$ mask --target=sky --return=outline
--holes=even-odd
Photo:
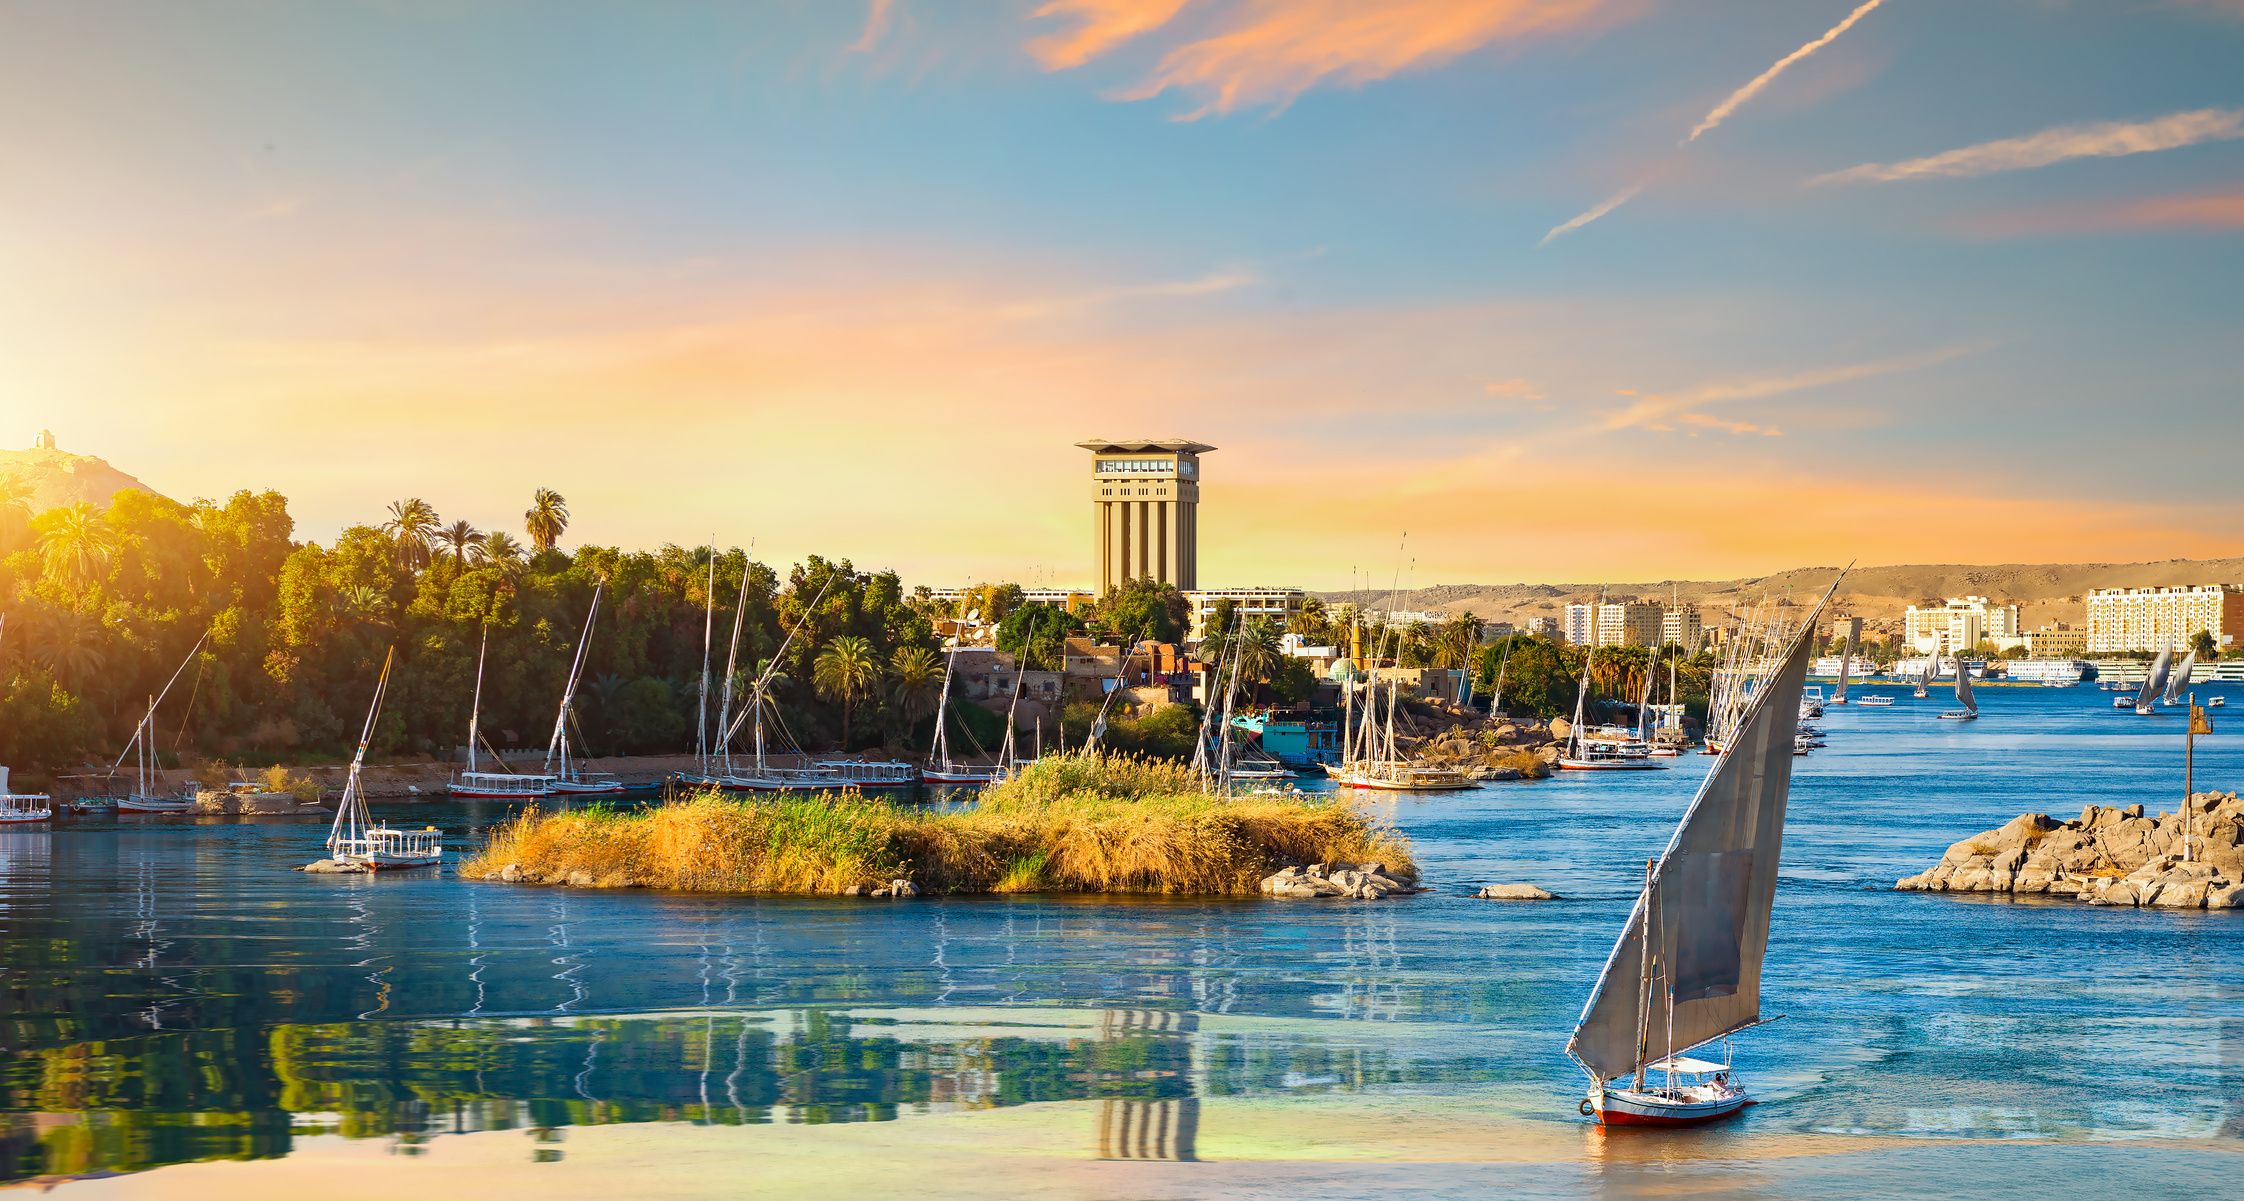
[[[0,444],[27,446],[40,428],[180,499],[271,487],[290,497],[300,537],[325,541],[403,497],[517,536],[533,488],[563,492],[575,519],[564,545],[724,542],[784,563],[815,552],[931,584],[1088,585],[1092,576],[1087,437],[1205,441],[1200,577],[1204,586],[1712,579],[1839,563],[2138,561],[2244,554],[2233,462],[2244,432],[2244,0],[990,0],[837,0],[645,5],[427,1],[0,4]]]

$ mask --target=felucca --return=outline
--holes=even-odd
[[[1970,720],[1978,717],[1978,709],[1969,679],[1969,665],[1959,655],[1955,660],[1956,676],[1955,695],[1960,709],[1941,713],[1939,717],[1943,719]]]
[[[958,784],[986,784],[996,781],[1004,773],[1000,766],[979,766],[956,761],[948,735],[952,706],[950,696],[958,644],[962,635],[951,637],[946,651],[944,677],[938,701],[934,740],[929,759],[921,774],[928,782]]]
[[[1349,718],[1344,726],[1343,762],[1324,765],[1324,770],[1337,786],[1379,791],[1451,791],[1468,789],[1476,786],[1457,769],[1399,759],[1395,750],[1394,715],[1399,703],[1399,680],[1391,676],[1384,727],[1380,722],[1375,666],[1367,685],[1360,723],[1355,719],[1355,683],[1351,680],[1346,693]],[[1383,629],[1371,660],[1357,660],[1376,664],[1387,637]],[[1351,642],[1356,641],[1352,621]]]
[[[457,798],[484,800],[538,800],[551,793],[557,778],[550,775],[516,773],[498,756],[501,772],[486,772],[479,769],[478,745],[482,740],[479,723],[481,694],[488,643],[489,623],[485,622],[479,649],[477,678],[472,700],[468,738],[468,762],[465,770],[455,774],[449,786],[449,794]]]
[[[394,647],[388,655],[372,701],[359,744],[349,768],[344,791],[327,843],[332,860],[357,865],[372,871],[436,865],[442,861],[441,833],[432,825],[419,830],[395,829],[386,824],[374,824],[365,802],[360,774],[372,731],[384,701],[394,659]]]
[[[2170,676],[2172,649],[2171,645],[2162,649],[2146,677],[2142,688],[2132,700],[2124,697],[2115,700],[2114,707],[2120,709],[2132,708],[2137,715],[2151,715],[2154,711],[2154,703],[2166,687]]]
[[[580,769],[572,770],[569,763],[570,744],[567,729],[572,713],[574,695],[578,685],[604,591],[604,580],[596,585],[583,634],[577,648],[557,716],[553,735],[549,743],[547,766],[553,767],[558,756],[558,770],[554,773],[553,794],[560,796],[587,796],[620,795],[627,790],[620,778],[610,773],[587,773]]]
[[[1814,617],[1800,627],[1784,657],[1753,693],[1731,744],[1706,777],[1661,857],[1646,863],[1643,889],[1568,1042],[1567,1051],[1593,1082],[1579,1110],[1606,1125],[1689,1126],[1730,1116],[1752,1102],[1726,1054],[1720,1063],[1687,1054],[1769,1020],[1760,1015],[1761,975],[1778,872],[1792,764],[1792,733],[1813,646]]]
[[[1669,766],[1651,755],[1649,746],[1642,741],[1624,736],[1619,740],[1605,737],[1593,737],[1585,725],[1587,692],[1597,648],[1593,642],[1585,657],[1578,685],[1577,705],[1569,732],[1566,749],[1562,751],[1556,765],[1561,769],[1602,771],[1664,769]],[[1599,609],[1603,609],[1603,597],[1601,593]]]
[[[161,774],[155,746],[155,711],[183,673],[186,665],[194,660],[209,635],[207,630],[159,694],[150,701],[145,716],[111,770],[112,777],[121,766],[125,756],[137,753],[135,788],[115,801],[115,810],[121,813],[179,813],[187,811],[192,805],[192,799],[184,796],[157,796],[156,781]]]
[[[1856,646],[1855,635],[1850,624],[1850,629],[1843,645],[1837,682],[1833,693],[1827,703],[1832,706],[1848,704],[1847,690],[1849,686],[1851,665]]]

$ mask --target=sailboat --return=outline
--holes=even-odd
[[[1727,1117],[1752,1103],[1726,1054],[1720,1063],[1686,1054],[1769,1020],[1760,1015],[1760,983],[1778,871],[1792,763],[1792,733],[1813,646],[1811,616],[1775,669],[1753,693],[1731,744],[1707,776],[1659,860],[1647,861],[1642,891],[1568,1042],[1567,1052],[1592,1079],[1580,1111],[1606,1125],[1687,1126]]]
[[[620,778],[610,773],[590,773],[571,769],[569,762],[569,740],[567,727],[572,714],[573,699],[581,674],[604,591],[604,580],[596,585],[584,628],[564,690],[548,752],[547,766],[552,767],[558,758],[558,769],[554,774],[552,793],[559,796],[621,795],[628,790]]]
[[[1669,766],[1651,756],[1649,747],[1640,740],[1628,738],[1593,737],[1585,725],[1587,692],[1597,647],[1593,644],[1586,655],[1578,684],[1577,704],[1566,747],[1555,764],[1561,769],[1598,771],[1664,769]]]
[[[1930,684],[1937,674],[1941,651],[1937,647],[1935,652],[1926,658],[1923,669],[1915,685],[1913,696],[1920,699],[1928,696]]]
[[[705,596],[704,660],[697,685],[696,771],[675,773],[671,781],[689,788],[710,789],[720,787],[720,782],[712,770],[709,717],[709,702],[715,592],[714,587],[717,552],[713,538],[709,546]],[[744,569],[742,593],[736,604],[735,651],[741,610],[745,610],[745,590],[747,575]],[[731,668],[728,664],[727,685],[729,689]]]
[[[1390,677],[1384,726],[1380,720],[1375,667],[1365,687],[1360,720],[1355,716],[1355,685],[1351,683],[1347,694],[1348,716],[1342,763],[1321,765],[1336,786],[1379,791],[1452,791],[1472,788],[1476,785],[1457,769],[1401,759],[1395,749],[1394,715],[1399,705],[1399,679]],[[1387,636],[1383,630],[1369,662],[1376,663]]]
[[[489,626],[486,621],[479,650],[477,679],[471,703],[467,768],[455,775],[449,786],[449,794],[457,798],[484,800],[538,800],[551,793],[557,780],[552,775],[515,773],[510,768],[500,772],[486,772],[479,769],[478,746],[482,739],[479,726],[480,700],[488,642]],[[507,768],[504,758],[499,758],[499,766]]]
[[[2161,651],[2145,678],[2144,683],[2137,696],[2131,699],[2124,697],[2115,700],[2114,707],[2120,709],[2132,708],[2137,715],[2150,715],[2154,713],[2153,703],[2165,689],[2169,679],[2172,654],[2172,647],[2168,646]]]
[[[1939,717],[1943,719],[1970,720],[1978,717],[1978,709],[1969,679],[1970,673],[1968,664],[1960,656],[1955,660],[1956,674],[1955,695],[1960,709],[1941,713]]]
[[[1837,682],[1833,693],[1827,703],[1834,706],[1849,704],[1847,695],[1850,679],[1851,664],[1855,651],[1856,641],[1851,625],[1843,646]]]
[[[349,768],[344,792],[327,843],[332,860],[362,866],[371,871],[434,865],[441,862],[443,850],[439,831],[432,825],[419,830],[403,830],[373,823],[365,802],[360,774],[372,731],[385,698],[394,658],[394,647],[388,655],[372,701],[359,744]]]
[[[137,786],[127,795],[116,799],[115,810],[121,813],[183,813],[192,806],[192,798],[184,796],[156,796],[156,781],[160,773],[155,744],[155,712],[182,674],[186,665],[194,660],[209,636],[207,630],[159,694],[150,701],[145,716],[110,771],[113,777],[127,755],[137,753]]]
[[[953,679],[958,638],[954,637],[946,651],[944,678],[938,703],[934,742],[927,765],[922,769],[921,776],[929,782],[960,784],[986,784],[996,781],[1003,773],[999,766],[979,766],[956,762],[947,736],[951,709],[950,692]]]
[[[2190,683],[2195,664],[2196,653],[2194,648],[2185,655],[2181,664],[2175,668],[2167,683],[2160,701],[2161,705],[2172,706],[2183,703],[2183,694]]]

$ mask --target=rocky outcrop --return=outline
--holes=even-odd
[[[1484,887],[1473,895],[1478,898],[1512,900],[1534,900],[1559,899],[1556,894],[1529,884],[1492,884]]]
[[[1386,865],[1378,861],[1360,864],[1322,863],[1286,868],[1262,880],[1259,887],[1264,894],[1283,897],[1382,899],[1388,896],[1423,891],[1408,873],[1388,874]]]
[[[280,792],[223,791],[201,790],[187,812],[205,815],[270,815],[332,812],[319,805],[302,803],[293,793]]]
[[[298,870],[315,874],[358,874],[370,872],[371,869],[363,865],[327,859],[322,859],[309,864]]]
[[[2244,805],[2235,792],[2193,794],[2179,812],[2147,817],[2141,804],[2116,809],[2089,805],[2078,820],[2057,822],[2045,814],[2031,813],[1950,846],[1937,866],[1896,882],[1897,890],[1939,892],[1989,892],[2070,897],[2096,904],[2191,908],[2244,908]],[[2185,816],[2191,837],[2188,862],[2183,861]]]
[[[919,896],[919,891],[913,881],[902,879],[895,879],[886,884],[868,887],[863,885],[850,885],[842,891],[844,896],[896,897],[901,898]]]

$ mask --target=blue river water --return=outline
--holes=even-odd
[[[2183,790],[2182,717],[2117,714],[2095,689],[1983,688],[1978,722],[1937,721],[1946,698],[1894,705],[1830,709],[1827,746],[1797,761],[1763,1006],[1784,1018],[1736,1040],[1738,1069],[1762,1102],[1725,1126],[1689,1132],[1600,1132],[1575,1112],[1584,1081],[1562,1047],[1641,878],[1712,759],[1686,755],[1669,772],[1561,777],[1374,804],[1413,840],[1430,893],[1378,902],[1044,897],[773,899],[469,883],[447,869],[370,878],[302,875],[325,835],[317,819],[82,818],[0,830],[0,1183],[35,1179],[83,1197],[387,1192],[532,1187],[547,1195],[771,1195],[902,1187],[922,1196],[1255,1196],[1344,1187],[1404,1196],[2043,1195],[2053,1187],[2164,1196],[2218,1192],[2244,1161],[2244,913],[2096,909],[2062,901],[1894,893],[1889,887],[1960,839],[2031,810],[2069,818],[2087,804],[2173,809]],[[386,812],[472,845],[506,807],[423,803]],[[2198,741],[2198,788],[2244,784],[2244,749],[2225,730]],[[1468,896],[1493,881],[1539,883],[1562,900],[1509,904]]]

